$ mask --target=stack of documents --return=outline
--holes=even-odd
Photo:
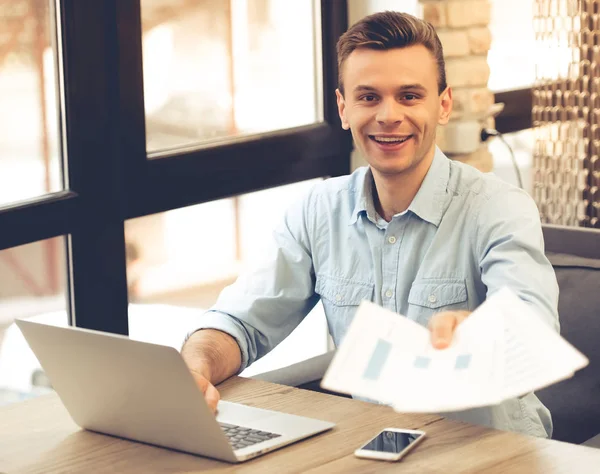
[[[542,320],[535,310],[508,289],[502,289],[493,295],[457,327],[450,348],[439,350],[433,348],[429,330],[413,321],[368,302],[361,304],[344,340],[339,348],[322,381],[323,388],[369,399],[393,406],[398,412],[424,412],[437,413],[498,404],[506,399],[517,397],[567,378],[588,364],[588,359],[572,346]]]

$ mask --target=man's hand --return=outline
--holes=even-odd
[[[197,384],[204,395],[208,405],[216,413],[220,395],[215,386],[227,378],[238,372],[241,364],[241,352],[237,343],[233,337],[221,331],[210,329],[202,329],[192,334],[182,347],[181,355]]]
[[[445,349],[450,345],[456,327],[468,317],[472,313],[469,311],[447,311],[433,315],[429,323],[429,328],[431,332],[431,341],[434,348],[439,349]]]
[[[189,369],[194,379],[199,387],[203,393],[206,401],[210,409],[216,414],[217,409],[217,405],[220,399],[220,395],[218,391],[215,386],[210,383],[209,378],[203,374],[204,371],[189,367]]]

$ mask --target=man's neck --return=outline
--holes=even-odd
[[[373,200],[377,213],[388,222],[392,221],[393,216],[407,210],[420,188],[424,179],[432,164],[435,153],[435,147],[431,152],[418,163],[416,167],[410,169],[402,173],[394,174],[383,174],[373,169],[372,170],[374,181],[373,196]]]

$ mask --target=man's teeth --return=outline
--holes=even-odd
[[[395,137],[374,137],[374,140],[378,142],[387,143],[401,143],[407,140],[410,136],[401,138]]]

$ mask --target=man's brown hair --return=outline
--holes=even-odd
[[[432,25],[409,14],[390,11],[386,11],[367,16],[350,27],[339,39],[337,45],[338,69],[338,85],[340,92],[344,95],[342,68],[345,61],[354,50],[361,48],[383,50],[406,47],[414,45],[423,45],[432,53],[437,63],[438,75],[438,93],[441,94],[447,87],[446,79],[445,64],[442,45]]]

